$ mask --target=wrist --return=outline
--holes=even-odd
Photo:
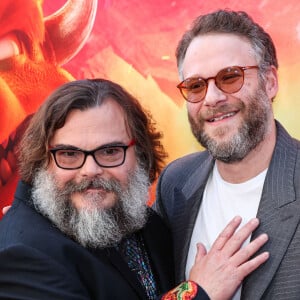
[[[173,289],[166,293],[162,298],[162,300],[189,300],[193,299],[197,296],[198,288],[199,287],[198,284],[191,280],[189,280],[181,283]]]

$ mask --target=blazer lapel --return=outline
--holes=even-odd
[[[188,252],[189,250],[190,242],[195,222],[197,217],[206,183],[208,177],[213,166],[214,160],[209,156],[204,162],[196,171],[190,179],[181,190],[175,190],[174,200],[176,198],[176,205],[181,205],[182,207],[175,210],[178,212],[178,216],[174,216],[174,222],[172,225],[174,242],[175,264],[175,276],[176,282],[181,282],[186,279],[185,276],[185,270]]]
[[[149,257],[152,270],[154,272],[154,276],[157,280],[157,285],[161,292],[165,292],[174,287],[174,282],[173,277],[174,273],[172,251],[172,242],[170,232],[161,219],[156,213],[149,209],[149,218],[147,223],[140,232],[143,238],[147,253]],[[128,281],[128,282],[137,293],[141,299],[146,299],[147,297],[145,290],[134,273],[130,269],[119,253],[115,248],[109,248],[106,252],[107,256],[110,261],[121,274],[124,279]]]
[[[122,276],[132,287],[137,293],[141,299],[145,299],[148,297],[147,296],[141,284],[137,278],[137,277],[129,268],[127,264],[122,258],[118,251],[114,248],[110,248],[106,250],[105,251],[107,256],[110,261],[115,267],[122,275]]]
[[[148,255],[150,259],[152,270],[157,281],[157,284],[159,288],[161,293],[168,291],[175,286],[174,281],[174,263],[172,253],[173,252],[171,235],[167,227],[162,220],[157,214],[152,211],[150,217],[146,226],[142,229],[142,233],[144,240],[145,246],[147,250]]]
[[[264,232],[268,234],[270,238],[267,243],[259,252],[270,251],[270,258],[266,263],[248,276],[243,282],[242,295],[242,299],[261,299],[265,291],[269,285],[276,271],[277,270],[295,231],[299,221],[299,201],[295,201],[294,178],[296,163],[297,150],[290,137],[278,123],[278,134],[277,141],[271,163],[268,170],[259,207],[257,215],[261,222],[259,228],[252,234],[252,239]]]

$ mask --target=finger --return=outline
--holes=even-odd
[[[263,252],[252,259],[247,261],[238,267],[238,273],[241,280],[255,270],[269,259],[270,255],[269,252]]]
[[[234,234],[232,236],[224,246],[223,249],[225,254],[229,256],[231,256],[242,247],[243,243],[250,237],[253,231],[257,228],[259,224],[259,220],[256,218],[254,218],[249,221],[243,226]]]
[[[230,259],[233,264],[237,266],[240,265],[244,263],[258,251],[268,240],[268,235],[264,233],[265,234],[262,234],[252,241],[246,246],[242,248],[233,255],[231,259]]]
[[[195,265],[198,261],[200,261],[202,257],[204,257],[207,253],[205,246],[201,243],[197,243],[197,252],[195,258],[195,263],[194,261]]]
[[[233,235],[236,230],[239,226],[242,220],[243,219],[239,216],[236,216],[230,221],[224,229],[219,235],[215,241],[212,246],[211,251],[216,251],[221,250],[228,241]]]

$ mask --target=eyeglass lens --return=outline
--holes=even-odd
[[[243,68],[239,67],[229,67],[219,71],[215,77],[211,77],[206,79],[200,78],[189,78],[185,80],[180,84],[178,86],[183,96],[187,101],[192,102],[198,102],[204,99],[207,91],[208,83],[208,79],[214,79],[217,87],[224,92],[229,93],[234,93],[240,90],[243,85],[244,81],[244,72]]]
[[[104,147],[88,153],[92,155],[95,160],[100,166],[107,167],[111,167],[116,166],[124,162],[125,154],[125,146],[113,146],[111,147]],[[79,150],[60,149],[55,152],[55,160],[59,167],[69,169],[74,169],[82,167],[86,159],[87,154],[83,151]]]

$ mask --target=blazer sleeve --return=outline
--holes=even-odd
[[[32,248],[22,245],[16,245],[3,249],[0,253],[0,299],[42,299],[46,300],[50,299],[63,300],[86,300],[90,298],[87,292],[78,279],[69,272],[60,264],[51,258]]]
[[[187,281],[183,282],[173,289],[162,295],[157,299],[161,300],[210,300],[209,296],[207,294],[203,288],[196,283],[192,281]]]

